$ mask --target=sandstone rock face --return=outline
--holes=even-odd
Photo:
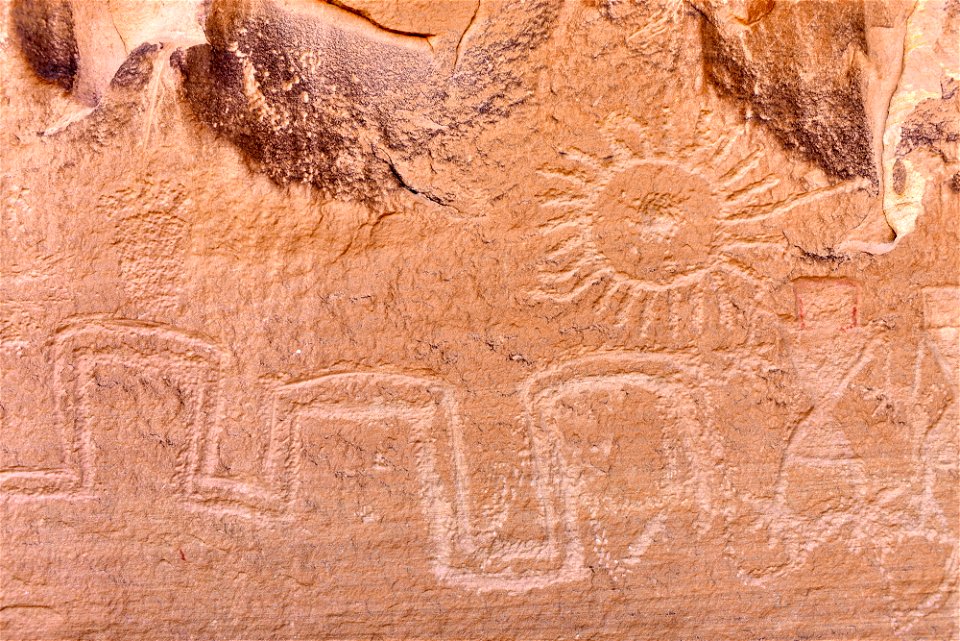
[[[955,0],[525,0],[156,0],[1,0],[0,9],[2,247],[0,251],[0,635],[5,639],[377,639],[957,639],[960,559],[960,177],[958,109],[960,3]]]

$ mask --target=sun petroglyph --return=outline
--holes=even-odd
[[[562,164],[541,168],[540,173],[550,184],[541,207],[555,213],[540,229],[550,247],[538,267],[538,287],[533,293],[533,299],[573,305],[589,300],[596,303],[597,312],[618,326],[644,323],[654,309],[683,300],[692,306],[693,313],[682,321],[695,330],[705,322],[705,289],[710,280],[725,275],[743,280],[755,289],[763,284],[762,276],[747,266],[786,249],[783,239],[770,223],[800,205],[867,186],[861,181],[834,183],[815,176],[804,190],[789,186],[765,166],[761,150],[751,145],[749,132],[730,135],[718,121],[724,116],[704,108],[686,140],[665,142],[652,128],[629,116],[613,113],[602,126],[608,153],[591,155],[576,149],[561,150]]]

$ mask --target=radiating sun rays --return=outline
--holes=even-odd
[[[549,183],[541,206],[549,218],[539,227],[547,243],[547,252],[539,265],[534,300],[590,307],[616,327],[637,327],[645,336],[660,332],[679,339],[682,334],[694,337],[713,316],[724,314],[724,294],[733,289],[758,293],[765,280],[752,266],[784,252],[786,244],[776,220],[800,205],[865,186],[857,181],[831,186],[823,176],[819,184],[799,190],[770,169],[763,147],[751,144],[751,131],[705,108],[694,121],[671,131],[656,130],[628,116],[610,115],[601,130],[608,152],[601,155],[570,149],[561,152],[561,161],[538,172]]]

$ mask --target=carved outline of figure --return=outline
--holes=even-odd
[[[945,561],[944,580],[924,602],[911,609],[895,608],[893,593],[887,595],[893,609],[892,620],[899,633],[908,629],[922,614],[940,605],[956,584],[960,550],[948,533],[944,515],[933,496],[931,463],[924,451],[931,446],[928,436],[949,421],[950,409],[959,401],[957,386],[948,375],[943,376],[947,406],[921,426],[912,425],[911,450],[902,454],[909,459],[909,476],[913,500],[907,513],[891,511],[871,498],[871,478],[862,458],[851,451],[837,460],[821,460],[804,453],[806,435],[821,426],[838,431],[841,441],[849,447],[843,424],[830,425],[835,410],[858,379],[872,367],[879,367],[886,378],[879,383],[882,390],[891,389],[894,353],[887,349],[882,330],[860,324],[862,286],[851,279],[803,277],[795,280],[798,330],[794,338],[797,355],[812,350],[820,356],[797,368],[816,399],[813,409],[793,426],[783,454],[772,499],[755,498],[728,485],[720,500],[725,507],[720,513],[734,517],[736,501],[756,504],[772,541],[784,546],[788,561],[768,568],[762,575],[752,575],[738,561],[740,551],[728,543],[726,553],[737,566],[739,577],[744,583],[761,586],[799,571],[817,549],[829,542],[842,542],[855,554],[869,549],[878,550],[878,568],[889,590],[892,579],[884,561],[903,539],[915,537],[954,548]],[[822,470],[838,469],[847,473],[852,498],[851,504],[814,515],[803,514],[789,504],[796,491],[791,489],[790,472],[794,464]],[[910,347],[915,350],[910,397],[902,400],[912,408],[932,390],[924,389],[922,369],[926,358],[935,371],[947,374],[949,366],[926,331]],[[831,284],[847,301],[832,312],[840,315],[831,328],[809,327],[809,319],[804,317],[804,298]],[[830,390],[827,394],[816,393],[826,383]],[[894,336],[894,344],[910,339]]]
[[[545,541],[496,556],[496,561],[506,564],[547,560],[548,567],[519,572],[510,568],[488,572],[463,566],[456,558],[470,555],[482,547],[476,536],[476,523],[471,509],[470,485],[463,451],[461,418],[455,394],[448,385],[426,378],[378,372],[351,372],[331,374],[278,387],[274,392],[273,425],[267,476],[272,491],[291,509],[299,491],[299,456],[303,446],[299,423],[300,415],[313,412],[335,418],[339,416],[373,422],[393,416],[408,420],[416,434],[411,437],[411,444],[416,444],[419,480],[424,514],[429,524],[433,546],[434,573],[441,582],[481,592],[495,590],[519,592],[582,578],[584,569],[579,544],[572,536],[571,513],[556,491],[559,474],[548,451],[549,445],[534,437],[535,483],[544,519]],[[365,402],[359,404],[355,401],[367,393],[367,387],[376,393]],[[419,397],[418,402],[402,399],[409,393]],[[353,393],[345,396],[338,388],[348,387]],[[444,442],[449,450],[437,446]]]
[[[195,413],[190,447],[179,484],[185,493],[191,492],[210,430],[216,422],[217,403],[221,396],[222,370],[226,358],[223,352],[204,339],[164,326],[142,322],[101,319],[88,319],[70,324],[59,331],[54,340],[56,411],[62,431],[62,465],[54,469],[24,470],[5,470],[0,473],[0,486],[7,495],[34,498],[88,498],[95,481],[97,464],[91,437],[95,427],[84,411],[82,390],[84,379],[90,375],[89,363],[118,363],[125,366],[136,364],[161,365],[172,377],[189,370],[189,376],[181,380],[183,384],[196,390]]]
[[[698,375],[698,359],[672,354],[617,352],[574,359],[530,377],[521,388],[535,471],[534,480],[547,538],[495,560],[506,563],[548,559],[550,567],[533,571],[466,569],[456,559],[481,549],[470,504],[470,482],[463,454],[461,417],[454,390],[446,384],[427,378],[380,372],[334,373],[274,388],[268,459],[260,486],[215,476],[226,354],[208,340],[161,325],[96,318],[75,322],[59,330],[54,340],[56,405],[64,443],[63,465],[56,469],[2,471],[0,487],[5,495],[22,499],[89,499],[98,469],[90,439],[95,427],[84,414],[82,387],[92,364],[153,365],[189,372],[183,384],[197,391],[189,446],[178,485],[183,497],[209,510],[289,517],[299,488],[297,475],[300,447],[298,417],[305,410],[375,421],[390,416],[408,419],[413,427],[422,505],[433,543],[434,573],[445,583],[472,590],[519,592],[585,579],[587,571],[582,540],[577,531],[584,507],[563,433],[544,423],[546,405],[571,389],[606,389],[611,383],[670,389],[689,415],[677,445],[690,460],[691,483],[673,484],[666,493],[672,497],[692,495],[700,513],[699,525],[704,532],[716,514],[729,514],[730,495],[715,496],[717,480],[703,463],[712,456],[715,426],[700,404],[686,397],[683,382]],[[767,506],[772,535],[788,547],[791,562],[752,582],[763,584],[797,570],[811,554],[810,540],[821,540],[857,518],[866,523],[855,546],[912,534],[915,524],[894,516],[892,521],[859,503],[836,518],[808,519],[792,512],[787,503],[789,488],[783,472],[791,464],[788,446],[773,500]],[[794,428],[794,435],[832,409],[853,379],[878,355],[879,337],[867,338],[843,374],[836,392]],[[950,589],[958,562],[956,546],[946,565],[947,579],[918,610],[897,614],[898,625],[906,626],[921,612],[936,606]],[[645,524],[627,566],[646,551],[667,514],[662,510]],[[933,492],[926,458],[920,454],[915,475],[923,482],[925,496]],[[935,346],[925,340],[919,345],[917,369],[925,351],[941,369],[945,365]],[[922,537],[944,517],[941,511],[924,511]],[[358,404],[356,395],[342,395],[344,386],[375,391]],[[946,410],[934,420],[937,426],[950,418]],[[954,385],[949,389],[954,404],[958,396]]]
[[[584,496],[577,462],[573,461],[560,425],[549,427],[543,423],[550,406],[560,401],[568,391],[609,391],[625,386],[650,391],[665,400],[668,394],[672,408],[678,412],[681,423],[679,437],[668,449],[664,485],[638,506],[635,501],[625,501],[619,507],[629,512],[653,510],[654,514],[642,527],[641,534],[628,546],[629,557],[604,563],[616,573],[622,573],[628,566],[635,565],[655,540],[673,509],[691,498],[699,509],[698,527],[705,529],[710,526],[706,518],[713,511],[709,480],[704,469],[706,436],[701,406],[687,394],[682,382],[695,378],[696,361],[678,355],[636,352],[615,352],[585,357],[565,362],[531,378],[523,388],[529,418],[539,438],[549,445],[540,449],[550,451],[562,476],[557,480],[568,511],[576,517],[569,520],[575,528],[581,516],[591,510],[590,499]],[[591,523],[599,557],[608,556],[598,524]],[[683,466],[690,469],[686,475],[682,471]],[[687,459],[681,464],[679,457]]]

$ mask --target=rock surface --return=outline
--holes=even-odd
[[[958,36],[960,5],[956,0],[525,0],[156,0],[0,0],[0,126],[2,218],[0,256],[0,637],[5,638],[244,639],[373,638],[466,639],[958,639],[960,504],[960,201]]]

